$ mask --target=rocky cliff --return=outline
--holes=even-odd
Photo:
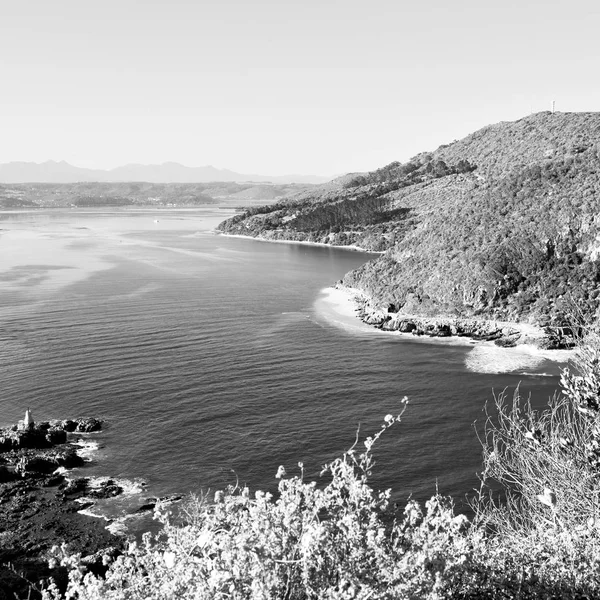
[[[600,257],[600,113],[545,113],[531,115],[518,121],[492,125],[434,151],[421,153],[406,163],[393,163],[373,172],[345,176],[274,205],[253,208],[221,224],[220,231],[264,238],[322,242],[339,245],[356,245],[369,250],[383,251],[381,257],[346,275],[343,283],[361,290],[372,298],[374,306],[388,311],[424,315],[472,317],[535,323],[544,326],[561,326],[577,320],[594,320],[599,305]]]

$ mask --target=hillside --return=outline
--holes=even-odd
[[[395,162],[374,172],[344,177],[268,207],[255,207],[221,224],[221,231],[267,238],[322,242],[339,245],[357,245],[367,250],[384,251],[381,257],[346,275],[343,282],[370,295],[374,308],[413,315],[474,317],[559,326],[572,322],[572,318],[594,319],[599,305],[600,251],[600,113],[544,113],[483,128],[463,139],[419,155],[404,164]]]

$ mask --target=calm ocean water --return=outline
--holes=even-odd
[[[392,487],[394,499],[402,503],[410,496],[426,500],[436,489],[459,500],[476,486],[481,454],[473,423],[483,421],[483,408],[494,392],[517,386],[542,406],[557,387],[559,365],[545,361],[529,373],[481,374],[467,368],[471,346],[425,343],[388,335],[371,335],[333,325],[323,308],[322,290],[373,255],[332,248],[263,242],[215,235],[213,229],[230,211],[208,210],[84,212],[79,211],[0,212],[0,402],[2,426],[17,421],[29,405],[36,420],[91,415],[107,419],[107,430],[93,438],[101,445],[86,473],[147,480],[146,496],[220,488],[236,481],[254,488],[274,489],[280,463],[292,474],[301,460],[310,477],[317,477],[321,467],[353,444],[359,423],[362,436],[377,431],[386,414],[399,412],[403,395],[411,400],[402,424],[391,429],[376,448],[375,487]]]

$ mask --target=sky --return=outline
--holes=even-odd
[[[0,162],[62,160],[81,167],[106,169],[129,163],[179,162],[191,167],[211,165],[249,174],[279,175],[290,174],[332,175],[371,170],[461,138],[486,125],[550,109],[553,100],[557,111],[598,111],[600,106],[600,4],[595,0],[453,0],[369,0],[143,0],[0,0]]]

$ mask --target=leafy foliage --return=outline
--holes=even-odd
[[[302,464],[298,475],[288,476],[283,466],[278,470],[279,488],[276,496],[233,486],[215,493],[214,501],[207,497],[191,498],[176,522],[163,506],[156,510],[164,528],[156,537],[146,534],[141,544],[131,543],[127,552],[114,559],[107,558],[105,576],[94,575],[66,548],[56,548],[53,560],[69,570],[69,582],[65,591],[52,582],[42,593],[46,600],[65,598],[92,600],[185,598],[212,599],[361,599],[523,598],[600,598],[600,526],[597,479],[600,467],[595,459],[599,432],[598,385],[600,381],[600,343],[593,337],[581,351],[574,371],[565,370],[561,379],[562,393],[551,400],[548,410],[536,411],[516,393],[510,406],[503,395],[497,398],[485,428],[483,485],[478,497],[473,499],[474,520],[455,514],[451,500],[435,495],[423,506],[409,500],[401,517],[389,508],[390,491],[376,492],[367,484],[373,465],[372,451],[380,436],[403,417],[388,415],[380,430],[363,441],[364,451],[358,451],[358,443],[323,469],[324,483],[304,482]]]

